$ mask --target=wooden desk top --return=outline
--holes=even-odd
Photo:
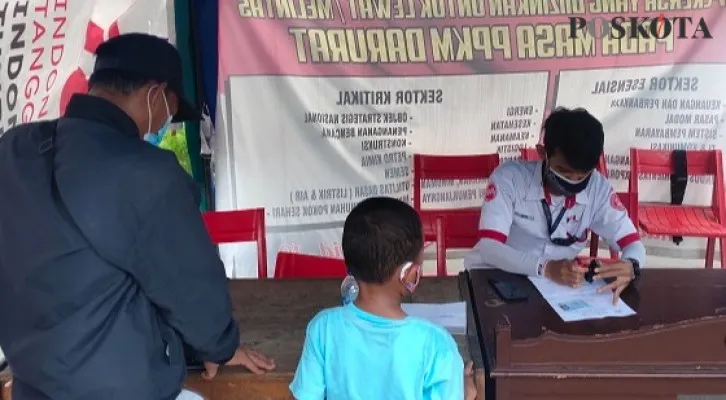
[[[235,309],[234,313],[240,328],[242,341],[276,360],[277,364],[277,373],[293,375],[300,357],[308,322],[322,309],[340,305],[340,280],[330,280],[236,280],[230,282],[230,290]],[[446,278],[424,278],[412,298],[412,302],[448,302],[461,300],[457,277]],[[464,359],[470,358],[465,339],[457,337]]]
[[[307,325],[316,313],[325,308],[332,307],[340,304],[340,280],[230,280],[230,291],[234,307],[234,315],[239,324],[242,341],[276,360],[277,366],[275,373],[266,375],[264,379],[290,379],[297,367],[303,344]],[[446,278],[424,278],[412,298],[412,302],[441,302],[460,301],[462,297],[459,288],[460,281],[456,276]],[[245,373],[239,368],[223,368],[220,373],[221,380],[226,375],[245,375],[254,378],[251,374]],[[466,337],[455,337],[465,360],[470,359]],[[10,372],[0,373],[0,383],[10,379]],[[189,377],[193,381],[198,380],[198,374],[191,372]]]
[[[468,272],[471,287],[477,325],[480,331],[486,362],[493,374],[511,373],[516,369],[542,372],[546,370],[563,372],[563,368],[584,371],[588,369],[621,374],[640,371],[680,374],[709,374],[726,377],[726,270],[658,269],[646,269],[635,288],[628,288],[622,299],[637,312],[636,316],[565,323],[546,302],[526,277],[511,275],[498,270],[477,270]],[[512,282],[530,293],[528,302],[504,304],[487,281],[491,278]]]

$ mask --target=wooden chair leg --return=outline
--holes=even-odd
[[[437,254],[437,268],[436,275],[439,277],[445,277],[447,273],[446,272],[446,250],[442,242],[437,242],[436,250]]]
[[[443,277],[447,275],[446,264],[446,240],[445,235],[444,222],[441,218],[437,218],[436,225],[436,247],[437,269],[437,277]]]
[[[446,251],[443,245],[439,245],[438,242],[436,248],[437,255],[436,260],[437,258],[437,263],[436,276],[441,277],[446,276]]]
[[[705,260],[705,268],[710,269],[714,268],[713,267],[715,254],[715,238],[707,238],[707,242]]]

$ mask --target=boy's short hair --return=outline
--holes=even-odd
[[[360,282],[383,284],[391,279],[397,268],[407,262],[414,261],[423,247],[422,225],[418,213],[409,205],[397,199],[385,197],[373,197],[363,201],[356,206],[346,218],[343,231],[342,246],[344,256],[349,272]]]

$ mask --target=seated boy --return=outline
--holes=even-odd
[[[423,253],[422,225],[417,212],[407,204],[392,198],[377,197],[364,200],[351,211],[344,224],[342,244],[346,265],[360,287],[355,303],[322,311],[308,325],[302,356],[290,388],[296,400],[382,400],[386,399],[407,400],[464,400],[464,365],[455,341],[445,329],[424,320],[406,315],[401,307],[402,300],[413,293],[419,283]]]

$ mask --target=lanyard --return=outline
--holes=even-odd
[[[547,224],[550,236],[555,232],[561,222],[562,218],[564,217],[565,211],[565,207],[563,206],[558,215],[556,219],[553,224],[552,218],[552,214],[549,205],[546,200],[541,200],[542,207],[544,215],[546,219]]]
[[[566,207],[563,206],[558,215],[556,219],[553,224],[552,217],[549,205],[544,199],[541,202],[544,214],[547,221],[550,238],[550,241],[555,245],[564,247],[568,247],[573,245],[578,239],[574,237],[568,235],[568,238],[552,238],[552,234],[554,234],[562,219],[564,215]]]

